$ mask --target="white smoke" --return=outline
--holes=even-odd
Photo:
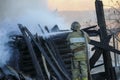
[[[59,17],[58,16],[55,12],[51,12],[49,9],[48,11],[47,0],[0,0],[0,66],[5,65],[9,60],[11,55],[10,50],[11,49],[7,47],[6,44],[9,40],[9,37],[8,37],[10,33],[14,31],[15,32],[19,32],[19,30],[17,24],[19,24],[19,23],[24,25],[28,27],[33,33],[39,32],[40,30],[38,26],[36,25],[39,24],[42,26],[46,26],[44,25],[48,26],[48,28],[52,27],[56,24],[57,24],[61,27],[66,27],[62,24],[64,24],[63,20]]]

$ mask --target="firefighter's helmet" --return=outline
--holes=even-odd
[[[80,26],[79,22],[76,22],[76,21],[72,23],[71,26],[71,30],[76,31],[80,29],[81,25]]]

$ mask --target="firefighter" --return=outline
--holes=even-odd
[[[88,71],[87,66],[87,59],[86,46],[87,42],[89,42],[89,38],[87,34],[81,30],[80,29],[81,25],[77,22],[73,22],[71,25],[71,30],[74,32],[70,32],[67,37],[67,40],[71,50],[73,54],[73,56],[71,62],[72,76],[72,80],[88,80],[88,74],[87,69]],[[86,41],[87,39],[88,41]]]

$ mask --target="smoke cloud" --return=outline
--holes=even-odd
[[[1,10],[0,19],[2,20],[6,18],[8,18],[13,17],[11,18],[15,17],[13,18],[20,16],[20,15],[24,15],[25,13],[29,11],[33,11],[41,9],[45,10],[45,8],[47,8],[46,4],[46,0],[42,1],[44,0],[16,0],[18,1],[14,0],[0,0],[0,12]]]
[[[17,24],[19,24],[19,23],[24,25],[28,27],[32,33],[35,33],[40,31],[39,27],[36,25],[39,24],[42,26],[46,26],[45,25],[49,28],[53,27],[56,23],[57,24],[61,27],[66,27],[62,24],[64,24],[64,20],[63,22],[62,18],[58,17],[57,13],[53,11],[52,13],[48,8],[47,4],[47,0],[0,0],[0,39],[1,37],[0,42],[0,66],[6,65],[9,60],[12,54],[9,52],[11,51],[10,48],[7,47],[6,44],[9,40],[9,37],[8,37],[10,33],[14,32],[19,33],[19,30]]]

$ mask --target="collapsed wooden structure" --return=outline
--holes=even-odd
[[[20,56],[18,63],[19,67],[19,71],[20,71],[26,75],[28,75],[33,78],[40,80],[49,80],[53,79],[62,80],[71,80],[71,59],[73,55],[68,45],[67,44],[66,38],[69,32],[70,31],[66,31],[47,36],[48,37],[37,35],[39,34],[34,35],[24,26],[22,24],[18,24],[19,28],[22,33],[22,35],[18,35],[14,36],[13,41],[14,47],[16,47],[17,48],[20,55],[19,58]],[[108,80],[112,80],[109,75],[113,74],[114,74],[115,80],[116,80],[115,66],[114,68],[113,64],[112,66],[106,65],[107,63],[105,62],[101,64],[95,65],[95,64],[103,53],[103,50],[107,51],[111,51],[115,53],[120,54],[120,51],[115,49],[111,46],[106,44],[106,40],[109,40],[107,41],[108,43],[112,35],[110,35],[105,39],[105,43],[92,40],[90,42],[91,45],[93,45],[95,46],[91,49],[95,51],[92,57],[89,59],[90,63],[90,70],[103,65],[110,68],[108,68],[108,71],[110,71],[110,74],[107,73],[106,71],[94,74],[90,74],[90,76],[92,76],[92,80],[104,80],[108,78]],[[96,27],[97,26],[93,26],[88,28],[82,29],[85,31],[90,35],[88,36],[95,36],[100,35],[100,32],[95,30],[90,30],[92,29]],[[107,56],[103,56],[103,60],[107,57],[110,59],[111,59],[110,53],[108,53],[109,55],[109,57]],[[44,32],[41,27],[41,31],[44,35]],[[113,72],[111,72],[112,69]],[[48,34],[50,34],[49,32]],[[112,61],[110,62],[112,63]],[[90,71],[88,72],[90,73]]]
[[[47,37],[45,37],[43,36],[44,32],[41,27],[40,27],[42,34],[42,35],[35,34],[33,35],[26,27],[21,24],[18,24],[19,28],[22,34],[13,36],[12,39],[11,43],[16,50],[17,48],[17,51],[19,55],[18,65],[17,69],[18,73],[21,72],[26,75],[27,75],[32,78],[38,80],[71,80],[71,58],[73,55],[71,52],[71,51],[67,44],[66,40],[67,34],[68,36],[69,31],[63,31],[57,30],[58,32],[62,32],[55,35],[50,35]],[[91,70],[95,68],[103,65],[104,67],[104,72],[102,72],[94,74],[90,74],[89,76],[92,76],[92,80],[119,80],[118,76],[117,75],[119,74],[120,70],[118,69],[117,73],[115,69],[120,67],[119,66],[117,67],[113,66],[112,62],[111,53],[109,52],[113,52],[116,54],[120,54],[120,51],[109,45],[110,40],[113,35],[108,35],[107,33],[103,10],[102,1],[96,0],[96,10],[98,22],[99,30],[94,30],[95,27],[98,27],[96,26],[94,26],[83,29],[83,30],[89,34],[89,36],[99,36],[100,38],[100,42],[93,40],[91,40],[89,44],[95,46],[90,50],[93,50],[95,52],[89,60],[90,69],[88,72],[90,73]],[[99,59],[102,54],[103,56],[103,63],[101,64],[95,65],[96,63]],[[46,31],[50,34],[48,29],[46,26]],[[91,79],[90,77],[89,80]]]

